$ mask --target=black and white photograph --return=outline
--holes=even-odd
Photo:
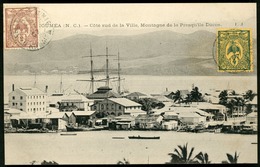
[[[257,3],[251,3],[123,3],[42,4],[17,4],[3,3],[3,67],[4,133],[4,165],[99,165],[112,164],[117,165],[148,164],[258,164],[258,111],[257,68]]]

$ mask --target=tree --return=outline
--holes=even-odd
[[[172,98],[174,101],[175,102],[179,103],[183,101],[183,98],[182,98],[180,90],[177,90],[172,97]]]
[[[142,105],[142,110],[147,111],[148,115],[152,109],[157,108],[159,109],[164,107],[165,105],[161,102],[157,100],[150,98],[144,98],[135,100],[134,101]]]
[[[194,102],[198,102],[203,100],[202,97],[202,93],[199,92],[199,88],[197,87],[195,87],[195,89],[194,87],[190,93],[191,97],[191,101]]]
[[[227,97],[228,95],[227,90],[223,90],[219,95],[219,104],[226,106],[227,106]]]
[[[130,162],[124,158],[123,161],[118,161],[117,164],[120,165],[126,165],[130,164]]]
[[[207,153],[202,154],[204,153],[201,152],[195,156],[196,160],[197,158],[200,164],[210,164],[211,162],[210,160],[209,162],[208,155]]]
[[[252,90],[248,90],[245,95],[244,98],[246,101],[252,101],[254,99],[255,95]]]
[[[239,155],[237,153],[236,151],[233,157],[232,155],[228,153],[226,154],[228,159],[228,161],[222,161],[222,164],[237,164],[238,159]]]
[[[178,149],[174,149],[174,153],[168,153],[170,154],[167,154],[171,156],[171,160],[170,160],[169,164],[188,164],[197,163],[197,161],[195,161],[191,158],[194,150],[194,148],[193,146],[189,152],[187,146],[188,144],[187,142],[184,146],[178,145],[179,151]]]

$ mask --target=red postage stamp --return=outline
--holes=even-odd
[[[27,7],[23,8],[5,8],[5,48],[23,48],[38,47],[38,31],[37,8],[35,7]]]

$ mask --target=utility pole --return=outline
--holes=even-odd
[[[34,89],[36,86],[36,71],[35,73],[34,84]]]
[[[60,87],[60,93],[62,93],[62,74],[61,72],[61,76]]]

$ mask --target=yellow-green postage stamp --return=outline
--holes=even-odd
[[[217,55],[218,71],[221,72],[252,72],[253,70],[253,64],[252,43],[252,36],[251,29],[244,29],[240,28],[238,29],[219,29],[217,32]]]

